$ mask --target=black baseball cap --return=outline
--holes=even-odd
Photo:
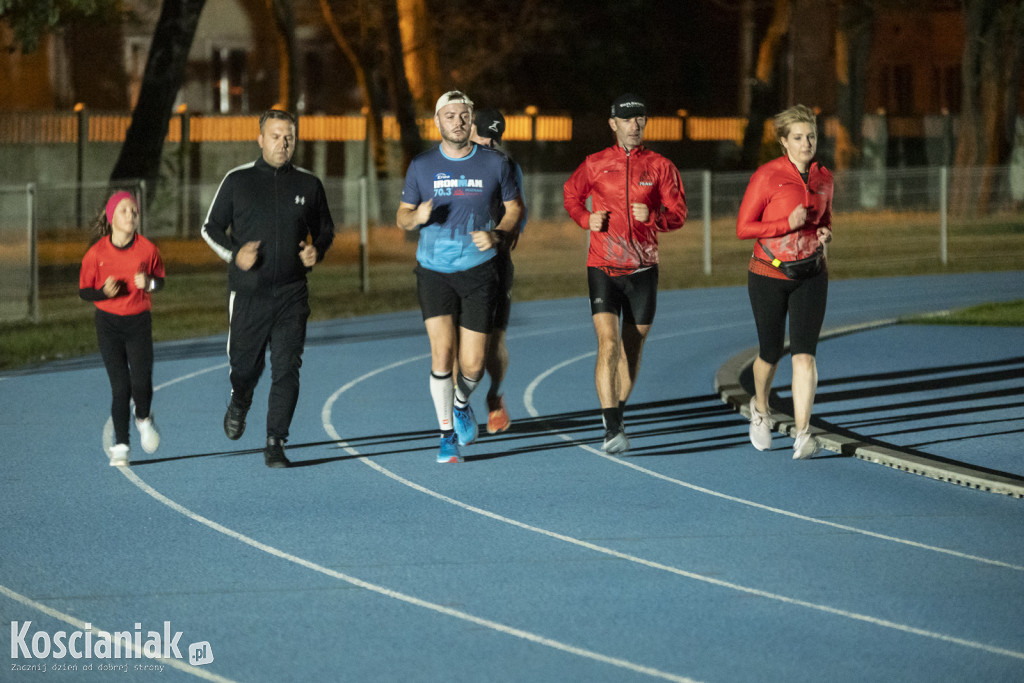
[[[500,143],[506,126],[505,118],[498,110],[489,108],[482,108],[475,111],[474,116],[474,124],[477,129],[477,134],[483,137],[491,138]]]
[[[611,107],[611,117],[628,119],[640,116],[646,116],[646,104],[641,98],[631,93],[627,93],[622,95],[614,101]]]

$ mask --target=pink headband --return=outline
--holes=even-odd
[[[108,222],[112,224],[113,213],[122,200],[128,199],[137,205],[137,203],[133,195],[127,191],[119,191],[111,196],[106,205],[106,215]]]

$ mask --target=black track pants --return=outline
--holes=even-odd
[[[276,288],[276,293],[251,295],[232,292],[229,307],[230,320],[228,348],[231,386],[236,395],[249,401],[264,369],[266,349],[270,348],[271,377],[272,383],[269,396],[267,418],[267,436],[286,438],[298,399],[302,359],[309,313],[308,292],[305,280]]]

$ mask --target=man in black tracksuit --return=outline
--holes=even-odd
[[[256,385],[264,368],[266,350],[269,343],[272,379],[267,416],[267,440],[264,452],[267,467],[288,467],[283,447],[298,399],[299,377],[309,312],[306,273],[323,258],[333,241],[334,227],[322,183],[316,176],[291,164],[296,142],[296,122],[291,113],[270,109],[261,116],[258,143],[263,153],[256,161],[228,171],[214,197],[201,233],[206,241],[221,258],[229,263],[229,348],[231,395],[223,426],[228,439],[239,439],[245,430],[245,420]]]

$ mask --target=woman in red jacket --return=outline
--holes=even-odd
[[[826,308],[828,281],[823,245],[831,240],[833,175],[814,160],[817,144],[815,112],[799,104],[775,116],[774,124],[784,155],[761,166],[753,175],[745,193],[737,219],[737,236],[742,239],[756,239],[748,270],[748,290],[759,338],[759,354],[753,365],[755,394],[750,403],[750,440],[757,450],[770,449],[772,437],[768,398],[774,375],[784,350],[786,318],[789,314],[792,367],[792,393],[796,433],[793,458],[810,458],[821,446],[808,429],[817,384],[816,347]]]
[[[150,454],[159,447],[160,437],[151,413],[153,352],[151,313],[151,293],[163,288],[165,270],[157,247],[137,232],[139,224],[139,205],[130,193],[122,191],[113,193],[95,224],[99,237],[83,257],[80,274],[80,298],[94,303],[97,340],[112,389],[111,413],[114,430],[114,443],[108,454],[111,466],[127,466],[129,462],[129,422],[131,401],[135,403],[135,420],[143,449]]]

